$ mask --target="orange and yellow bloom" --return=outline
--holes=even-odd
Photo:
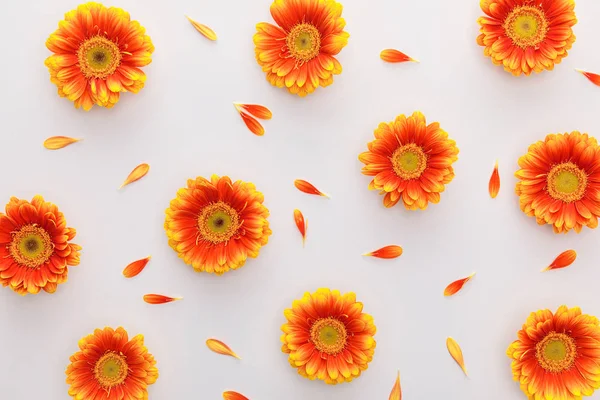
[[[317,379],[322,380],[329,384],[348,382],[357,377],[368,368],[368,363],[372,360],[376,344],[374,337],[376,329],[371,316],[362,312],[363,304],[356,301],[356,295],[350,292],[343,295],[338,291],[322,288],[313,293],[305,293],[302,299],[294,301],[291,309],[286,309],[284,313],[287,321],[281,328],[284,333],[281,337],[283,352],[289,354],[289,362],[292,367],[297,368],[299,374],[312,380]]]
[[[514,380],[519,382],[522,390],[529,400],[555,399],[560,400],[581,400],[583,396],[591,396],[596,389],[600,388],[600,321],[595,317],[583,314],[578,307],[572,308],[561,306],[554,314],[549,310],[540,310],[530,314],[522,328],[517,334],[518,338],[507,348],[507,355],[512,361],[511,365]]]
[[[254,37],[256,59],[266,74],[267,80],[274,86],[287,88],[290,93],[306,96],[320,86],[324,87],[333,83],[333,76],[342,73],[342,66],[335,57],[347,43],[349,34],[344,31],[345,21],[342,17],[342,5],[333,0],[275,0],[270,7],[271,14],[278,26],[264,22],[256,25],[257,32]]]
[[[540,225],[551,224],[555,233],[565,233],[572,229],[579,233],[583,226],[596,229],[600,212],[600,147],[595,138],[576,132],[561,134],[550,134],[542,141],[538,141],[530,146],[527,154],[519,158],[519,170],[514,174],[519,180],[516,185],[516,193],[520,198],[520,209],[529,216],[534,216]]]
[[[264,195],[256,189],[253,183],[238,181],[232,182],[229,177],[213,175],[210,180],[200,177],[189,179],[186,187],[179,190],[176,198],[171,201],[170,206],[166,211],[165,229],[169,240],[169,244],[187,264],[192,265],[195,270],[219,274],[242,267],[248,257],[256,258],[262,246],[266,245],[271,232],[267,219],[270,211],[263,205]]]
[[[477,43],[485,47],[484,54],[490,58],[495,65],[503,65],[504,69],[516,76],[521,74],[530,75],[532,71],[538,73],[544,70],[551,70],[566,57],[575,40],[572,28],[577,21],[574,11],[575,4],[574,0],[480,0],[480,6],[486,15],[478,19],[481,34],[477,37]]]
[[[88,2],[65,14],[65,19],[59,23],[59,27],[46,41],[47,48],[54,54],[47,58],[45,63],[49,70],[52,82],[57,85],[59,95],[74,102],[75,107],[90,110],[94,104],[104,107],[111,108],[118,102],[121,92],[137,93],[143,88],[146,76],[140,68],[150,63],[154,47],[149,36],[145,35],[145,29],[136,21],[131,21],[128,13],[119,8],[107,7],[95,2]]]
[[[385,195],[383,201],[385,207],[392,207],[401,200],[406,208],[412,210],[427,208],[429,202],[436,203],[440,202],[440,193],[445,190],[445,184],[451,182],[455,175],[452,165],[458,158],[458,149],[454,140],[449,139],[447,134],[437,122],[427,125],[424,115],[416,111],[412,116],[401,115],[389,123],[381,123],[375,131],[375,140],[368,144],[368,151],[360,154],[358,159],[365,164],[362,170],[363,174],[375,177],[369,184],[369,189],[376,189]]]
[[[76,244],[69,243],[76,235],[76,229],[67,227],[65,217],[53,203],[45,202],[42,196],[36,195],[31,202],[12,197],[6,207],[5,214],[0,213],[0,283],[23,295],[37,293],[42,289],[49,293],[55,293],[57,285],[67,281],[68,271],[68,266],[75,266],[79,264],[79,252],[82,248]]]
[[[147,387],[155,382],[158,377],[158,371],[155,366],[156,361],[144,345],[144,339],[142,335],[138,335],[129,340],[127,331],[120,327],[115,330],[107,327],[103,329],[96,329],[94,333],[83,338],[79,342],[80,350],[70,357],[71,364],[66,368],[67,382],[70,386],[68,393],[73,399],[96,400],[149,400]]]

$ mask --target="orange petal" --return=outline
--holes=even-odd
[[[161,304],[183,299],[180,297],[175,298],[162,295],[158,294],[145,294],[143,298],[145,302],[146,302],[150,304]]]
[[[143,259],[137,260],[127,265],[123,271],[123,275],[127,278],[131,278],[136,276],[145,268],[147,264],[150,260],[151,256],[149,256]]]
[[[402,394],[400,384],[400,373],[398,372],[396,381],[390,394],[389,399],[390,400],[401,400],[402,398]]]
[[[239,113],[243,112],[248,113],[259,119],[268,120],[272,118],[272,113],[267,107],[260,105],[256,104],[252,104],[234,103],[234,105]]]
[[[237,392],[233,391],[225,391],[227,392],[223,392],[223,399],[226,400],[249,400],[248,398],[241,394]]]
[[[550,270],[559,269],[564,268],[572,264],[575,260],[577,256],[576,251],[572,250],[567,250],[558,255],[554,261],[547,267],[541,272],[544,272]]]
[[[263,126],[254,118],[242,112],[239,112],[239,113],[247,127],[251,132],[258,136],[263,136],[265,132]]]
[[[304,217],[301,211],[295,208],[294,213],[294,218],[296,225],[302,236],[303,242],[303,247],[306,239],[307,221]]]
[[[452,338],[448,336],[446,343],[449,352],[452,357],[461,368],[467,376],[467,371],[464,362],[462,351],[460,347],[456,341]]]
[[[294,182],[295,187],[301,191],[308,194],[317,195],[325,197],[330,198],[330,196],[318,190],[315,186],[308,182],[304,180],[297,179]]]
[[[47,149],[52,150],[56,150],[61,149],[69,145],[77,142],[83,139],[72,138],[64,136],[55,136],[49,138],[45,140],[43,145]]]
[[[492,174],[489,183],[489,193],[491,197],[491,198],[495,198],[498,194],[500,189],[500,179],[498,169],[498,163],[497,160]]]
[[[584,71],[579,69],[576,69],[576,71],[581,73],[593,83],[598,86],[600,86],[600,75],[598,74],[593,73]]]
[[[474,277],[475,273],[473,273],[473,274],[465,278],[460,279],[455,281],[451,283],[445,288],[444,292],[444,296],[451,296],[455,294],[461,290],[466,283]]]
[[[395,245],[389,245],[368,253],[363,254],[363,256],[371,256],[379,258],[387,259],[391,259],[396,258],[403,254],[403,250],[401,246]]]
[[[219,354],[231,356],[241,360],[241,359],[236,353],[231,350],[231,348],[224,343],[216,339],[208,339],[206,342],[207,347],[214,352],[218,353]]]
[[[125,186],[142,178],[149,172],[150,167],[147,163],[143,163],[134,168],[133,170],[128,176],[120,188],[122,188]]]
[[[418,60],[414,59],[399,51],[394,49],[386,49],[380,52],[380,58],[384,61],[391,63],[398,63],[411,61],[414,62],[419,62]]]
[[[215,41],[217,40],[217,36],[215,32],[212,29],[205,25],[199,23],[191,19],[190,17],[186,16],[186,17],[198,32],[199,32],[204,36],[210,40]]]

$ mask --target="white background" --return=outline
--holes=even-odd
[[[43,44],[65,12],[78,5],[72,0],[7,1],[1,13],[0,112],[2,138],[0,202],[5,204],[11,196],[29,199],[38,193],[59,206],[78,233],[74,242],[83,246],[80,266],[70,269],[69,280],[53,295],[19,296],[7,288],[0,288],[0,398],[10,400],[68,400],[64,370],[80,339],[98,327],[123,325],[132,336],[143,332],[149,350],[157,358],[160,377],[150,388],[150,400],[220,399],[223,390],[237,390],[253,400],[297,399],[340,400],[387,399],[399,368],[405,399],[523,399],[504,352],[531,311],[567,304],[599,316],[599,230],[557,235],[520,212],[514,189],[518,157],[548,133],[578,130],[600,137],[600,90],[574,71],[574,67],[600,72],[600,3],[595,0],[578,0],[577,42],[567,58],[551,72],[518,79],[492,64],[477,44],[479,1],[344,0],[344,15],[351,38],[339,57],[344,70],[331,86],[302,99],[269,85],[254,58],[253,36],[256,22],[270,21],[270,0],[195,1],[123,0],[117,3],[145,26],[156,47],[145,88],[138,95],[124,94],[115,109],[76,110],[70,102],[58,97],[43,62],[50,53]],[[164,211],[186,179],[215,173],[253,182],[264,193],[273,233],[268,245],[242,269],[220,276],[196,273],[169,248],[163,229]],[[278,341],[285,308],[297,297],[320,286],[355,292],[377,324],[377,350],[368,370],[353,383],[333,386],[302,378],[290,367]],[[409,212],[399,205],[386,210],[379,195],[366,189],[370,178],[362,175],[358,154],[365,150],[378,123],[421,109],[430,122],[438,121],[460,147],[455,178],[442,195],[442,202],[423,211]],[[246,128],[231,103],[235,101],[260,103],[274,111],[263,138],[254,136]],[[361,253],[392,243],[404,246],[403,256],[391,261],[362,258]],[[470,377],[466,379],[445,350],[446,336],[453,336],[462,346]],[[53,153],[42,148],[43,140],[54,134],[86,138],[83,142]],[[562,251],[571,248],[579,253],[574,266],[561,271],[539,273]],[[211,336],[223,340],[242,356],[242,361],[210,353],[203,342]],[[398,48],[422,62],[387,65],[378,58],[383,48]],[[292,186],[295,178],[305,178],[332,195],[332,200],[304,195]],[[447,283],[476,271],[478,276],[456,297],[448,299],[441,294]],[[143,161],[152,165],[148,177],[121,190],[116,190],[132,168]],[[151,254],[153,258],[144,273],[126,281],[120,273],[129,262]],[[498,199],[490,200],[486,187],[496,158],[500,161],[502,186]],[[184,296],[183,302],[151,307],[141,300],[145,292]],[[309,220],[308,240],[304,249],[291,215],[299,207]],[[220,40],[208,42],[184,19],[186,14],[215,29]]]

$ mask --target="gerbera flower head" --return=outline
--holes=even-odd
[[[514,380],[519,382],[522,390],[530,400],[541,399],[579,400],[584,396],[591,396],[595,389],[600,388],[600,321],[595,317],[583,314],[578,307],[572,308],[561,306],[554,314],[549,310],[540,310],[530,314],[522,328],[518,333],[518,339],[508,347],[507,354],[512,361],[512,368]]]
[[[65,14],[65,19],[59,23],[59,27],[46,41],[47,48],[54,54],[46,59],[45,63],[49,70],[52,82],[57,85],[59,95],[74,102],[75,107],[90,110],[94,104],[104,107],[111,108],[118,102],[121,92],[138,92],[143,88],[146,76],[140,68],[150,63],[154,47],[149,36],[145,35],[145,29],[136,21],[131,21],[128,13],[119,8],[107,8],[100,3],[88,2]]]
[[[75,399],[130,400],[128,399],[148,400],[147,386],[155,383],[158,377],[158,372],[155,359],[144,345],[143,335],[138,335],[129,340],[127,332],[121,327],[114,329],[107,327],[103,329],[96,329],[94,333],[83,338],[79,342],[80,350],[70,357],[71,364],[66,368],[67,382],[70,386],[68,393]]]
[[[416,111],[412,116],[401,115],[389,123],[381,123],[375,131],[375,140],[367,144],[369,151],[359,154],[359,160],[366,165],[362,169],[363,175],[375,176],[369,185],[369,189],[375,189],[385,196],[383,200],[385,207],[392,207],[401,200],[406,208],[413,210],[426,208],[429,202],[436,203],[440,202],[440,193],[445,190],[445,184],[451,182],[455,175],[452,165],[458,158],[458,149],[454,140],[449,139],[447,134],[437,122],[427,125],[424,115]]]
[[[188,180],[187,187],[180,189],[166,211],[165,229],[169,240],[169,244],[187,264],[192,265],[195,270],[219,274],[242,267],[248,257],[254,258],[258,256],[260,248],[266,244],[271,233],[267,219],[270,211],[263,205],[264,197],[252,183],[239,181],[232,182],[228,176],[221,177],[213,175],[210,181],[202,177]]]
[[[17,293],[24,295],[29,293],[36,294],[42,289],[49,293],[55,293],[57,285],[67,281],[68,273],[68,266],[76,266],[80,263],[79,252],[82,248],[76,244],[69,243],[76,235],[76,229],[67,227],[65,217],[54,204],[44,201],[42,196],[36,195],[31,202],[12,197],[6,206],[5,213],[0,213],[0,282],[4,287],[8,286]]]
[[[333,76],[342,73],[342,66],[335,57],[347,43],[349,34],[344,31],[345,21],[342,17],[342,5],[333,0],[275,0],[270,7],[271,14],[278,26],[265,22],[257,24],[257,32],[254,37],[256,59],[266,73],[267,80],[274,86],[287,88],[289,92],[301,96],[311,93],[319,86],[325,87],[333,83]]]
[[[484,54],[489,57],[497,65],[503,65],[505,70],[516,76],[521,74],[530,75],[532,71],[539,72],[546,70],[551,70],[567,56],[567,52],[575,41],[575,36],[572,30],[577,21],[574,11],[575,4],[574,0],[481,0],[480,5],[486,16],[479,17],[478,22],[481,26],[479,35],[477,39],[478,44],[485,47]]]
[[[343,295],[338,291],[322,288],[313,293],[305,293],[302,299],[294,301],[291,308],[284,311],[287,322],[281,328],[284,333],[281,337],[283,352],[289,354],[289,362],[292,367],[297,368],[299,374],[312,380],[319,379],[329,384],[348,382],[357,377],[368,368],[368,363],[372,360],[376,344],[374,337],[376,329],[371,316],[362,312],[363,304],[356,301],[356,295],[350,292]]]
[[[584,225],[596,229],[600,212],[600,148],[595,138],[576,132],[562,134],[550,134],[542,141],[532,144],[525,155],[519,158],[520,169],[514,174],[519,180],[516,185],[516,193],[520,198],[520,207],[527,215],[536,217],[538,224],[551,224],[556,233],[565,233],[572,229],[579,233]]]

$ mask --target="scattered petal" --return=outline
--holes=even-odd
[[[175,298],[162,295],[158,294],[146,294],[143,298],[145,302],[149,303],[150,304],[160,304],[167,303],[175,301],[180,300],[183,298],[181,297],[177,297]]]
[[[272,113],[267,107],[260,105],[256,104],[252,104],[234,103],[234,105],[240,113],[244,112],[250,114],[259,119],[266,120],[270,120],[272,117]]]
[[[463,370],[464,374],[468,376],[466,368],[464,362],[462,351],[458,344],[452,337],[448,337],[446,343],[449,352],[452,357],[461,368]]]
[[[258,136],[263,136],[265,132],[265,131],[262,125],[254,118],[253,117],[242,112],[239,112],[239,113],[247,127],[251,132]]]
[[[227,392],[223,392],[223,399],[226,400],[249,400],[248,398],[241,394],[237,392],[233,391],[225,391]]]
[[[208,339],[206,342],[207,347],[214,352],[218,353],[219,354],[231,356],[241,360],[241,358],[234,352],[233,352],[231,348],[224,343],[216,339]]]
[[[295,208],[294,213],[294,218],[296,225],[302,236],[303,241],[303,245],[304,247],[306,237],[307,225],[308,225],[301,211]]]
[[[215,41],[217,40],[217,36],[215,32],[212,29],[205,25],[199,23],[195,21],[188,16],[185,17],[189,20],[189,21],[194,27],[194,28],[204,36],[210,40]]]
[[[559,255],[556,258],[549,266],[542,270],[542,272],[548,271],[550,270],[559,269],[567,267],[572,264],[575,260],[577,256],[576,251],[572,250],[568,250],[563,252]]]
[[[134,168],[132,172],[129,175],[121,186],[120,188],[121,188],[142,178],[149,172],[150,167],[147,163],[143,163]]]
[[[363,256],[369,256],[386,259],[391,259],[396,258],[403,254],[403,250],[401,246],[395,245],[389,245],[368,253],[363,254]]]
[[[314,186],[310,183],[304,180],[297,179],[294,182],[295,187],[301,191],[308,194],[317,195],[325,197],[330,198],[330,196],[320,191]]]
[[[400,400],[402,399],[402,395],[400,383],[400,374],[398,371],[397,378],[394,385],[389,397],[389,400]]]
[[[598,86],[600,86],[600,75],[598,74],[593,73],[584,71],[579,69],[576,69],[576,71],[581,73],[593,83]]]
[[[51,150],[56,150],[61,149],[69,145],[77,142],[83,139],[72,138],[64,136],[55,136],[49,138],[44,141],[44,148]]]
[[[475,272],[473,274],[465,278],[460,279],[455,281],[451,283],[445,288],[444,292],[444,296],[451,296],[455,294],[461,290],[465,284],[475,276]]]
[[[411,61],[414,62],[419,62],[418,60],[414,59],[399,51],[394,49],[386,49],[380,52],[380,58],[384,61],[391,63],[398,63]]]
[[[492,174],[489,183],[489,193],[491,197],[492,198],[496,198],[499,192],[500,188],[500,180],[498,168],[498,162],[497,160]]]
[[[123,275],[127,278],[131,278],[137,276],[146,266],[150,260],[152,256],[149,256],[143,259],[137,260],[127,265],[123,271]]]

